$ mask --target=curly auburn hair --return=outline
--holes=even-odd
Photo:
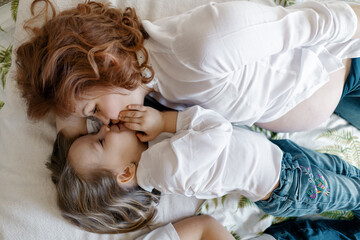
[[[27,113],[29,118],[37,120],[45,117],[48,112],[54,111],[56,115],[67,117],[75,110],[74,100],[81,99],[81,94],[91,88],[100,86],[107,89],[114,89],[115,86],[133,90],[141,84],[150,82],[153,77],[153,71],[147,64],[148,54],[142,42],[149,37],[138,18],[134,9],[128,7],[123,11],[97,2],[89,1],[79,4],[75,8],[63,11],[56,15],[50,1],[43,0],[52,7],[54,16],[40,28],[32,28],[34,35],[31,40],[21,45],[16,51],[17,76],[16,80],[21,93],[27,104]],[[137,60],[136,52],[142,51],[145,57],[144,62],[140,64]],[[142,71],[147,68],[152,74],[147,78],[142,76]],[[33,14],[35,3],[41,0],[35,0],[30,8]]]
[[[47,168],[51,171],[51,178],[56,187],[57,193],[57,203],[61,211],[63,217],[72,223],[87,231],[99,233],[122,233],[134,231],[146,226],[151,223],[157,211],[155,206],[159,201],[161,192],[155,191],[151,193],[144,190],[137,186],[130,189],[122,187],[118,184],[115,175],[109,171],[103,170],[93,170],[90,177],[85,177],[77,174],[70,164],[67,157],[69,149],[75,138],[71,139],[67,138],[60,132],[57,136],[50,159],[46,164]]]

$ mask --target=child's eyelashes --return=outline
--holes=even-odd
[[[103,144],[104,140],[102,139],[100,139],[98,140],[100,145],[103,146]]]

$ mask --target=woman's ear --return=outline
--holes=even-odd
[[[128,183],[135,177],[136,173],[136,165],[133,163],[131,163],[125,168],[123,172],[119,173],[116,174],[116,177],[118,184],[123,184]]]

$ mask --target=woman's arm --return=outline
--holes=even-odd
[[[201,216],[190,217],[175,223],[173,225],[176,231],[179,236],[180,240],[220,240],[218,239],[225,240],[232,240],[235,238],[216,220],[208,215],[199,215]]]
[[[181,220],[173,224],[168,224],[162,227],[155,229],[147,234],[140,237],[135,240],[234,240],[231,234],[217,221],[213,218],[207,215],[201,215],[199,216],[194,216],[187,218]]]
[[[234,1],[222,3],[212,3],[197,9],[186,15],[182,15],[177,27],[181,32],[174,36],[173,51],[185,62],[200,62],[200,67],[208,71],[215,69],[222,72],[224,67],[218,59],[227,59],[231,58],[231,62],[236,66],[248,64],[263,58],[297,48],[329,43],[343,42],[357,36],[358,22],[357,14],[359,11],[357,6],[352,7],[348,4],[343,2],[333,2],[323,3],[310,1],[284,8],[280,6],[270,6],[248,1]]]

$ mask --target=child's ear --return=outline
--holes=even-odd
[[[133,163],[127,166],[122,173],[118,173],[117,172],[116,177],[118,184],[122,184],[130,182],[135,176],[136,174],[136,165]]]

